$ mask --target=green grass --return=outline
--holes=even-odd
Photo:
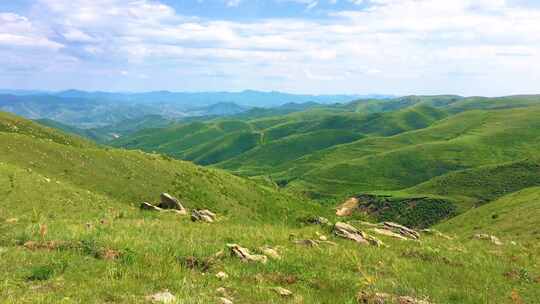
[[[390,137],[372,137],[320,151],[302,159],[287,168],[276,168],[279,177],[293,180],[289,187],[325,196],[345,196],[366,191],[383,190],[399,190],[413,186],[449,172],[514,161],[537,155],[540,148],[540,107],[491,111],[469,111],[442,120],[427,128],[403,133]]]
[[[535,303],[540,297],[538,260],[540,249],[533,233],[516,238],[510,228],[495,231],[503,240],[515,239],[519,244],[497,247],[487,242],[470,239],[472,219],[466,218],[468,212],[454,220],[464,221],[461,231],[450,220],[439,227],[456,236],[454,240],[424,235],[421,242],[407,242],[381,237],[388,247],[360,247],[353,242],[333,237],[329,227],[303,226],[298,220],[307,216],[324,215],[335,221],[332,208],[313,204],[264,183],[237,177],[217,169],[204,168],[155,154],[102,148],[13,116],[5,115],[0,117],[3,127],[0,133],[0,219],[0,296],[2,303],[145,303],[144,296],[166,289],[175,294],[182,303],[213,303],[217,301],[217,288],[225,287],[237,303],[354,303],[357,291],[373,291],[427,298],[434,303],[511,303],[510,295],[517,295],[526,303]],[[144,200],[155,201],[163,190],[178,196],[188,208],[209,208],[218,213],[219,221],[212,224],[193,223],[189,218],[167,213],[140,212],[137,204]],[[500,228],[517,220],[512,210],[520,210],[516,216],[531,216],[523,224],[537,222],[537,188],[486,205],[471,212],[502,202],[508,212],[496,207]],[[237,243],[254,250],[263,245],[277,246],[283,259],[261,264],[246,264],[228,256],[209,264],[207,259],[228,244]],[[318,248],[309,248],[293,244],[290,239],[317,238],[317,233],[327,235],[336,245],[322,245]],[[293,298],[282,298],[271,290],[278,285],[294,291]],[[189,268],[185,260],[194,258],[209,266]],[[213,275],[223,270],[231,277],[222,282]],[[117,258],[107,259],[106,252],[114,252]],[[36,247],[23,246],[30,240]],[[493,211],[484,213],[493,219]]]
[[[540,217],[540,187],[530,187],[504,196],[494,201],[477,208],[475,208],[440,225],[439,228],[443,230],[462,235],[471,235],[477,233],[487,233],[497,235],[502,237],[504,241],[517,241],[536,242],[540,241],[540,228],[537,224]]]

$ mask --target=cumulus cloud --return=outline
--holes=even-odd
[[[470,81],[461,83],[447,77],[457,70],[482,78],[477,81],[490,81],[488,77],[509,79],[508,74],[523,74],[522,85],[518,85],[515,77],[507,83],[521,91],[540,76],[531,70],[540,70],[540,10],[514,6],[503,0],[334,0],[324,2],[336,6],[342,2],[357,4],[354,8],[347,11],[333,11],[319,19],[287,18],[273,18],[245,21],[211,19],[195,16],[184,16],[171,7],[155,0],[37,0],[35,20],[13,14],[0,14],[0,45],[46,48],[74,60],[90,69],[118,66],[119,71],[142,69],[148,77],[166,70],[169,75],[176,73],[186,76],[191,72],[198,77],[223,71],[247,87],[262,85],[267,78],[287,80],[295,79],[299,89],[321,88],[325,90],[407,92],[424,91],[428,85],[438,90],[459,88],[459,93],[467,93],[474,89]],[[271,0],[281,2],[297,2],[305,5],[308,10],[325,1],[303,0]],[[242,4],[237,0],[223,1],[226,6],[235,7]],[[46,28],[39,28],[34,24],[40,24]],[[455,86],[445,85],[451,81]]]

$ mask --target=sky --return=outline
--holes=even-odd
[[[540,1],[535,0],[0,0],[0,88],[7,89],[138,91],[162,90],[181,91],[237,91],[247,89],[319,94],[347,93],[352,94],[450,94],[495,96],[517,94],[540,93]]]

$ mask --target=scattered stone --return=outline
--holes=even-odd
[[[289,290],[281,287],[276,287],[272,289],[279,295],[283,297],[288,297],[294,294]]]
[[[319,238],[319,240],[323,241],[327,241],[328,240],[326,236],[322,235],[320,235]]]
[[[219,297],[218,300],[220,304],[233,304],[233,301],[227,298],[223,297]]]
[[[217,276],[215,277],[221,280],[225,280],[229,277],[228,274],[222,271],[218,272],[215,276]]]
[[[327,225],[331,225],[330,221],[326,218],[320,216],[317,216],[309,218],[306,221],[307,223],[315,225],[319,225],[323,226]]]
[[[387,236],[392,237],[398,239],[405,240],[409,240],[409,239],[401,235],[387,229],[374,228],[370,230],[378,234]]]
[[[264,255],[261,255],[251,254],[249,250],[250,249],[244,248],[236,244],[227,244],[231,252],[231,255],[235,256],[241,259],[242,261],[247,262],[260,262],[264,264],[266,263],[268,258]]]
[[[195,221],[199,221],[211,223],[215,221],[216,217],[216,214],[206,209],[202,209],[204,210],[192,210],[191,216],[191,220],[195,222]]]
[[[360,203],[359,199],[355,197],[351,197],[353,198],[350,198],[341,205],[336,209],[336,215],[341,217],[350,216],[353,214],[354,210],[358,208]]]
[[[9,224],[14,224],[18,222],[18,218],[9,218],[4,221]]]
[[[172,303],[176,303],[176,297],[171,293],[167,290],[164,291],[151,295],[150,295],[146,297],[146,301],[148,301],[152,303],[166,303],[164,304]]]
[[[420,238],[420,234],[416,231],[414,230],[399,224],[391,222],[384,222],[383,224],[384,226],[389,228],[393,231],[398,233],[408,238],[413,239],[418,239]]]
[[[474,237],[476,239],[483,240],[487,240],[491,241],[494,245],[499,246],[503,245],[503,244],[498,237],[492,235],[484,234],[475,234]]]
[[[142,210],[155,211],[160,212],[164,211],[163,209],[153,205],[147,202],[143,202],[142,204],[141,202],[140,209]]]
[[[183,211],[183,213],[187,213],[186,209],[184,207],[179,201],[178,199],[174,197],[167,193],[163,193],[159,196],[161,201],[158,207],[164,209],[172,209],[176,210]]]
[[[392,296],[388,294],[384,293],[379,293],[362,291],[357,294],[357,303],[362,304],[384,304],[391,300]]]
[[[269,246],[265,246],[260,248],[260,251],[265,255],[272,259],[277,260],[281,260],[281,257],[277,250]]]
[[[356,242],[363,245],[368,245],[370,244],[368,240],[364,237],[364,233],[360,231],[354,227],[348,224],[341,222],[339,222],[335,224],[334,228],[334,232],[337,236],[355,241]]]

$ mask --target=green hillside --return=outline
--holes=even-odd
[[[66,183],[98,195],[104,196],[132,207],[143,201],[153,201],[162,192],[170,192],[194,207],[205,207],[228,213],[234,208],[233,218],[243,218],[249,214],[249,219],[277,219],[286,220],[288,215],[293,215],[290,204],[298,204],[300,208],[310,208],[308,204],[296,202],[288,196],[279,194],[273,190],[217,170],[200,168],[189,163],[177,161],[158,155],[110,149],[101,149],[81,139],[64,135],[56,131],[3,113],[0,117],[0,139],[4,144],[0,146],[0,162],[16,168],[40,175],[55,182]],[[13,194],[9,198],[10,200],[23,199],[25,193]]]
[[[281,166],[315,152],[338,145],[352,142],[370,135],[388,136],[411,130],[424,128],[445,117],[447,113],[427,106],[418,106],[394,112],[367,114],[345,111],[336,107],[316,108],[284,115],[250,118],[242,120],[214,120],[206,122],[185,123],[161,129],[150,129],[113,141],[112,145],[125,148],[160,152],[179,159],[189,160],[202,165],[217,164],[218,167],[228,169],[248,175],[257,175],[267,173],[277,166]]]
[[[469,111],[447,118],[421,130],[406,132],[390,137],[372,137],[320,151],[300,160],[279,175],[283,178],[292,180],[291,187],[298,189],[306,189],[322,195],[344,195],[376,190],[396,190],[407,188],[452,171],[474,168],[479,166],[492,165],[536,156],[540,148],[540,119],[540,107],[490,111]]]
[[[476,233],[485,233],[499,235],[503,240],[510,241],[522,241],[530,243],[534,243],[540,241],[540,229],[537,224],[540,217],[540,187],[531,187],[502,197],[494,201],[456,217],[438,226],[442,230],[465,236],[472,235]]]
[[[441,229],[457,238],[451,239],[422,232],[421,241],[405,241],[377,235],[386,246],[362,246],[334,235],[331,226],[305,225],[305,218],[323,215],[336,222],[332,209],[227,173],[218,169],[204,168],[156,154],[100,148],[88,142],[7,114],[0,114],[0,220],[0,296],[4,303],[148,303],[145,297],[164,290],[170,291],[182,303],[220,303],[223,296],[239,304],[268,303],[356,303],[357,293],[385,293],[427,300],[431,303],[503,303],[517,297],[525,303],[534,303],[540,296],[537,282],[540,272],[537,261],[538,249],[534,229],[526,233],[525,227],[513,229],[511,224],[524,214],[530,217],[522,225],[534,225],[538,217],[534,210],[538,189],[530,188],[468,212],[441,225]],[[216,223],[195,223],[185,216],[170,213],[156,213],[139,210],[138,205],[143,200],[154,202],[164,190],[180,198],[187,208],[208,208],[218,214]],[[227,252],[228,243],[237,243],[260,255],[265,245],[278,251],[280,259],[268,259],[267,264],[242,262]],[[496,246],[487,241],[471,239],[471,234],[479,231],[499,234],[505,244]],[[534,162],[528,160],[521,163],[500,165],[504,173],[510,168],[534,168]],[[318,240],[322,235],[329,240],[313,247],[297,244],[293,240]],[[477,226],[470,215],[500,203],[505,207],[483,212]],[[274,291],[276,287],[287,288],[293,295],[281,296]],[[490,230],[488,224],[495,219],[502,230]],[[225,124],[220,128],[243,129],[241,124]],[[224,271],[229,278],[222,280],[215,276]],[[220,257],[215,254],[222,250],[226,253]],[[437,185],[421,189],[439,189]],[[372,234],[371,229],[358,227]],[[508,240],[519,242],[513,246]]]

